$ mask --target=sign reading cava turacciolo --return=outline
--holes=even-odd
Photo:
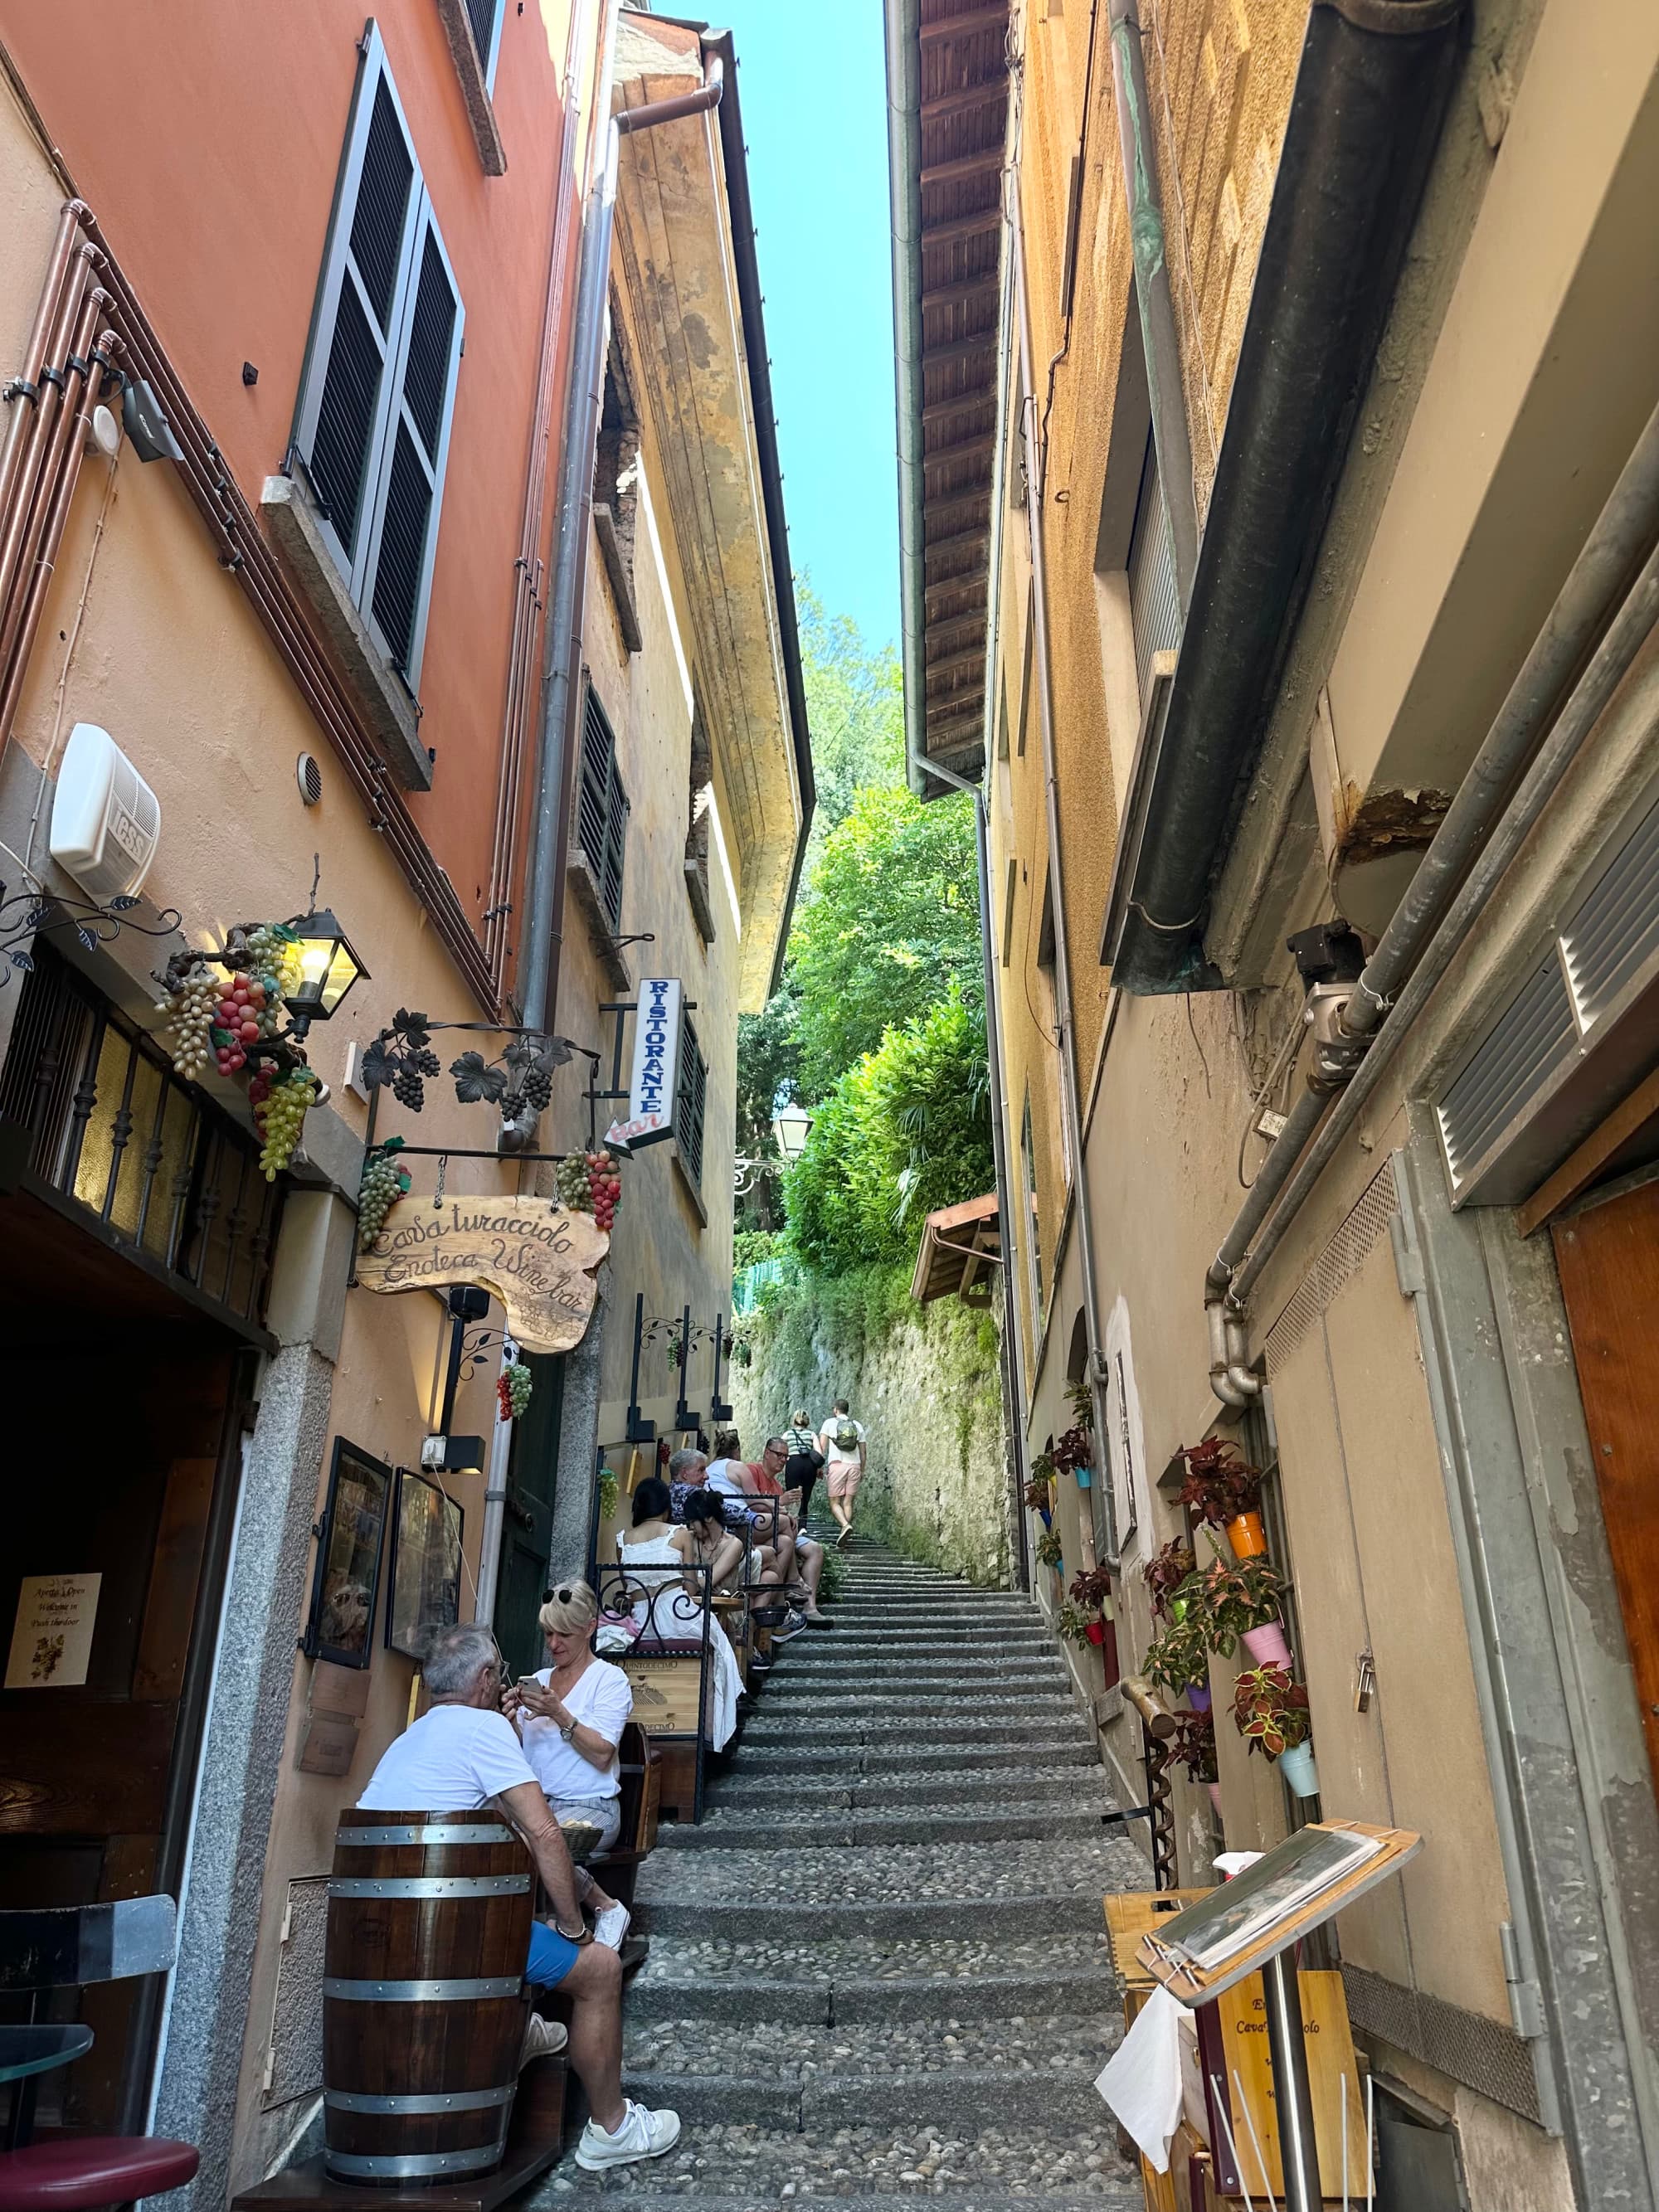
[[[632,1068],[627,1117],[611,1125],[606,1143],[631,1152],[672,1136],[678,1085],[683,1006],[683,984],[678,977],[642,980],[638,991]]]
[[[435,1206],[430,1197],[409,1196],[392,1206],[379,1234],[358,1259],[357,1280],[369,1290],[391,1293],[468,1284],[494,1292],[506,1310],[508,1331],[522,1347],[538,1352],[568,1352],[583,1339],[596,1298],[594,1271],[609,1249],[610,1236],[586,1213],[571,1212],[534,1198],[449,1197]]]

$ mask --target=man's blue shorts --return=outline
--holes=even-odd
[[[539,1919],[532,1921],[526,1978],[533,1984],[544,1987],[555,1987],[565,1978],[579,1955],[578,1946]]]

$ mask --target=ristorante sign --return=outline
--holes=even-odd
[[[435,1207],[429,1197],[410,1197],[394,1204],[373,1243],[357,1260],[357,1280],[369,1290],[391,1293],[467,1284],[492,1291],[505,1309],[510,1333],[524,1348],[540,1352],[564,1352],[581,1341],[597,1297],[594,1271],[609,1249],[610,1237],[588,1214],[567,1211],[539,1199],[483,1197],[447,1199]]]
[[[639,986],[628,1115],[611,1125],[606,1142],[634,1152],[672,1135],[683,1017],[683,985],[678,978],[647,978]]]

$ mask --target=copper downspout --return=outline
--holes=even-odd
[[[41,372],[42,395],[20,438],[20,451],[3,540],[0,540],[0,665],[3,666],[15,629],[18,575],[25,547],[38,527],[36,511],[40,495],[42,470],[64,398],[64,380],[77,322],[82,313],[86,276],[98,257],[94,249],[83,245],[76,257],[75,267],[54,319]]]
[[[73,248],[78,234],[82,204],[72,199],[65,203],[32,329],[24,349],[19,375],[6,385],[3,398],[12,410],[6,429],[3,455],[0,455],[0,532],[3,530],[21,457],[27,428],[38,410],[42,374],[51,358],[48,338],[58,313]],[[4,580],[0,577],[0,594],[3,594]]]
[[[525,760],[529,733],[538,624],[544,611],[542,531],[550,466],[557,368],[568,280],[579,112],[575,89],[580,35],[586,9],[572,6],[567,42],[560,157],[554,191],[555,223],[550,254],[535,411],[527,461],[520,551],[516,561],[514,623],[503,725],[495,824],[483,931],[485,951],[499,995],[504,985]]]
[[[0,653],[0,668],[4,670],[3,689],[0,689],[0,747],[8,738],[47,597],[90,425],[93,380],[89,350],[100,315],[114,304],[106,292],[95,289],[88,295],[76,329],[76,343],[65,378],[65,386],[43,474],[38,506],[41,522],[34,562],[28,574],[17,579],[15,596],[17,617]],[[106,351],[115,343],[115,332],[106,331],[100,342]]]

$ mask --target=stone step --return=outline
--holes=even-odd
[[[854,2021],[1090,2012],[1116,2008],[1109,1948],[1104,1931],[1030,1938],[815,1942],[809,1922],[737,1939],[658,1936],[629,1991],[629,2019],[719,2018],[844,2027]]]
[[[716,1783],[710,1796],[715,1809],[749,1808],[762,1811],[793,1804],[860,1808],[878,1806],[973,1803],[1006,1800],[1036,1803],[1051,1799],[1069,1802],[1097,1796],[1103,1805],[1109,1797],[1104,1773],[1079,1774],[1076,1767],[1045,1762],[1039,1765],[958,1768],[916,1774],[901,1771],[867,1777],[856,1770],[836,1776],[791,1774],[784,1770],[757,1778],[748,1760],[731,1776]]]
[[[850,1624],[832,1613],[833,1633],[817,1636],[806,1649],[826,1656],[899,1652],[920,1657],[931,1656],[947,1656],[968,1648],[994,1644],[1013,1652],[1031,1649],[1054,1649],[1054,1639],[1047,1627],[1036,1620],[1002,1626],[976,1620],[944,1628],[934,1623],[920,1621],[911,1625]]]
[[[1048,1718],[1077,1710],[1065,1680],[1033,1683],[1028,1691],[1011,1694],[1000,1683],[993,1688],[957,1682],[908,1690],[901,1684],[856,1692],[798,1683],[792,1690],[780,1668],[768,1680],[762,1709],[785,1726],[811,1718],[828,1723],[864,1715],[875,1723],[929,1716],[946,1723],[978,1715],[1005,1716],[1012,1722],[1023,1717]]]
[[[836,1847],[1031,1840],[1065,1836],[1081,1837],[1101,1832],[1106,1807],[1035,1805],[954,1811],[941,1808],[848,1812],[803,1810],[787,1820],[744,1809],[710,1813],[699,1826],[665,1825],[659,1831],[659,1843],[682,1852],[770,1849],[781,1851]]]
[[[667,2104],[694,2124],[738,2122],[813,2129],[861,2124],[986,2125],[1030,2117],[1035,2096],[1049,2110],[1065,2113],[1079,2104],[1121,2038],[1115,2006],[1089,2014],[1043,2013],[979,2019],[965,2000],[954,2015],[829,2027],[786,2017],[755,2024],[689,2015],[677,2021],[630,2020],[624,2024],[623,2073],[626,2093],[651,2106]]]
[[[743,1757],[732,1774],[771,1784],[773,1778],[798,1774],[817,1780],[836,1778],[852,1782],[864,1777],[872,1780],[947,1770],[953,1774],[961,1769],[965,1750],[960,1740],[944,1745],[933,1741],[893,1747],[883,1741],[866,1747],[856,1744],[791,1748],[799,1740],[799,1731],[787,1733],[772,1747],[752,1735],[753,1723],[744,1733]],[[971,1752],[973,1771],[1024,1770],[1037,1760],[1044,1766],[1092,1767],[1097,1764],[1095,1749],[1080,1727],[1048,1741],[1008,1743],[1000,1735],[965,1747]]]
[[[853,1624],[963,1626],[971,1627],[1009,1625],[1042,1626],[1042,1611],[1028,1600],[971,1601],[948,1603],[931,1601],[873,1601],[848,1595],[826,1600],[826,1607],[836,1621]]]
[[[1090,1741],[1081,1713],[1056,1700],[1054,1710],[1017,1720],[1003,1720],[994,1716],[952,1720],[947,1732],[938,1717],[910,1707],[871,1718],[868,1726],[855,1715],[796,1714],[763,1706],[744,1723],[743,1749],[779,1749],[793,1745],[804,1753],[840,1747],[939,1747],[945,1733],[957,1747],[1042,1745],[1060,1741],[1086,1743]]]
[[[691,1880],[678,1850],[657,1850],[639,1871],[635,1917],[643,1931],[730,1937],[753,1925],[757,1900],[775,1899],[787,1908],[802,1940],[847,1936],[1018,1937],[1075,1929],[1095,1932],[1102,1926],[1102,1896],[1110,1892],[1146,1887],[1146,1863],[1120,1827],[1101,1828],[1091,1838],[859,1846],[732,1849],[720,1854],[718,1882]]]
[[[888,1663],[856,1657],[839,1664],[798,1661],[786,1652],[767,1683],[767,1695],[828,1700],[838,1695],[876,1692],[893,1695],[995,1687],[1001,1695],[1062,1689],[1069,1680],[1068,1669],[1057,1654],[1036,1654],[1012,1660],[993,1649],[922,1665],[896,1654]]]

